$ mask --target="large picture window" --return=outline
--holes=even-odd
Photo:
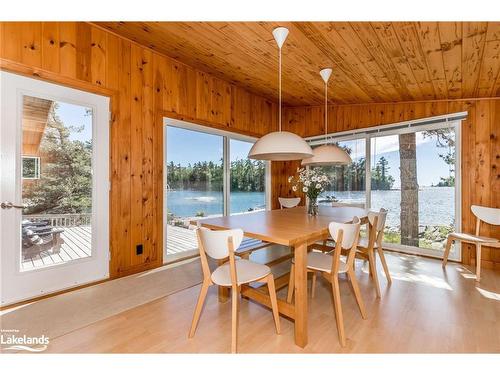
[[[457,176],[457,166],[459,121],[450,122],[433,120],[420,125],[391,127],[363,133],[347,135],[342,134],[336,139],[329,139],[350,154],[353,162],[347,166],[333,166],[317,167],[330,175],[331,183],[330,187],[319,199],[319,204],[346,203],[344,204],[365,203],[369,209],[377,211],[383,208],[388,210],[384,239],[385,247],[442,257],[448,233],[458,230],[459,198],[460,193]],[[312,139],[310,144],[315,147],[325,143],[326,139]],[[459,258],[458,249],[453,249],[452,257]]]
[[[165,189],[166,211],[166,246],[164,250],[164,261],[168,262],[188,257],[197,253],[198,246],[192,221],[202,218],[234,214],[240,214],[266,209],[266,162],[250,160],[246,157],[254,142],[249,139],[226,133],[213,131],[207,128],[183,123],[174,125],[168,120],[165,129],[165,142],[166,146],[165,163],[166,184]]]

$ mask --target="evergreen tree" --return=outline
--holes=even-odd
[[[91,174],[92,144],[90,140],[85,142],[70,139],[71,132],[81,132],[83,127],[66,126],[56,114],[57,104],[55,104],[50,112],[44,133],[40,143],[41,171],[40,179],[28,184],[23,184],[23,191],[24,203],[27,207],[23,213],[28,214],[58,213],[62,214],[75,213],[86,213],[91,212],[92,198],[92,178]]]

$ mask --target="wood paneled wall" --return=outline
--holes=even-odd
[[[8,23],[0,23],[0,59],[2,69],[11,71],[88,91],[110,96],[112,109],[111,142],[111,170],[110,223],[111,252],[110,273],[113,278],[162,265],[162,220],[163,200],[162,196],[163,172],[162,137],[163,115],[194,122],[203,125],[253,136],[260,136],[276,128],[276,104],[217,78],[157,53],[94,25],[80,22],[42,22]],[[136,255],[135,248],[141,242],[144,246],[143,255]]]
[[[280,205],[278,199],[280,197],[300,197],[301,201],[298,205],[305,205],[305,194],[301,192],[293,192],[290,184],[288,181],[289,176],[296,174],[297,169],[301,167],[300,161],[284,161],[280,162],[271,162],[271,174],[272,178],[271,185],[271,209],[279,209]]]
[[[330,106],[328,111],[329,123],[329,132],[338,132],[357,129],[463,111],[468,111],[468,118],[462,122],[462,145],[461,149],[462,173],[462,230],[473,233],[475,229],[475,218],[469,209],[472,204],[482,205],[500,208],[500,97],[489,99],[480,99],[448,101],[435,101],[377,104]],[[323,108],[318,106],[313,107],[289,107],[284,110],[284,128],[305,137],[324,134]],[[486,267],[500,268],[500,251],[489,249],[482,252],[482,261]],[[483,235],[500,238],[500,228],[484,225],[481,230]],[[274,185],[273,197],[288,193],[288,184]],[[286,176],[293,173],[297,166],[288,167],[275,165],[276,170]],[[471,264],[474,254],[469,247],[464,246],[464,263]]]

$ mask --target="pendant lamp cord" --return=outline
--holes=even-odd
[[[328,83],[329,82],[325,81],[325,137],[327,136],[328,130],[328,119],[327,115],[328,99]]]
[[[281,92],[282,88],[281,87],[282,83],[281,82],[281,70],[282,58],[281,47],[279,47],[279,70],[278,68],[279,76],[279,131],[281,132],[282,113]]]

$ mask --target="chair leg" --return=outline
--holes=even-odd
[[[338,275],[332,275],[331,283],[332,287],[332,292],[333,296],[337,327],[340,343],[342,347],[345,347],[346,343],[344,328],[342,309],[340,295]]]
[[[267,282],[271,301],[272,311],[275,323],[276,331],[277,334],[280,334],[280,323],[279,312],[277,303],[277,299],[274,281],[274,277],[271,273],[267,278]]]
[[[384,271],[388,284],[391,284],[392,282],[392,281],[388,267],[385,257],[384,253],[381,246],[380,245],[377,249]]]
[[[292,262],[290,273],[289,283],[288,286],[287,303],[291,303],[294,291],[294,283],[295,279],[294,270],[295,267],[293,263]]]
[[[238,288],[232,288],[232,331],[231,348],[231,352],[236,354],[237,350],[237,339],[238,317],[238,296],[239,298]]]
[[[191,338],[194,336],[204,303],[210,283],[208,280],[204,280],[202,284],[202,285],[197,303],[194,313],[190,330],[188,337]]]
[[[370,273],[373,279],[375,286],[377,298],[381,297],[380,287],[376,268],[376,262],[373,249],[368,250],[369,263]]]
[[[364,303],[362,298],[357,280],[355,274],[354,270],[349,270],[348,273],[354,293],[361,315],[363,319],[366,319],[366,311]]]
[[[442,264],[443,269],[446,266],[449,255],[451,248],[451,246],[453,242],[453,239],[449,234],[447,240],[445,250],[443,257]]]
[[[481,271],[481,244],[477,243],[476,246],[476,281],[478,282],[480,281]]]
[[[314,298],[315,294],[316,285],[317,275],[317,274],[314,270],[312,277],[311,293],[311,297]]]

